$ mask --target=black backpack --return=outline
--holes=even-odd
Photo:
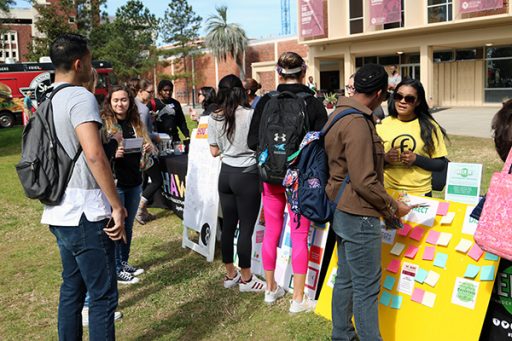
[[[65,191],[73,171],[74,165],[82,150],[81,145],[73,159],[70,158],[62,146],[56,135],[52,104],[52,100],[55,94],[62,89],[74,85],[68,84],[63,84],[54,89],[48,99],[45,95],[43,100],[39,105],[34,116],[30,119],[23,131],[22,142],[22,156],[20,161],[16,166],[17,173],[26,195],[28,198],[40,200],[42,204],[51,205],[55,205],[59,204]]]
[[[259,143],[257,153],[258,166],[261,180],[268,183],[275,184],[282,184],[286,171],[288,163],[288,158],[299,149],[300,144],[307,131],[309,131],[309,121],[306,110],[306,99],[312,95],[308,93],[301,93],[295,94],[291,92],[286,91],[282,92],[270,92],[270,99],[265,105],[263,110],[259,128]]]

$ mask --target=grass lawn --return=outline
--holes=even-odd
[[[294,316],[288,314],[288,300],[283,300],[271,307],[264,305],[262,294],[241,294],[236,290],[227,290],[222,287],[223,269],[218,249],[214,263],[207,263],[202,256],[181,247],[181,221],[166,210],[151,209],[160,218],[144,226],[135,225],[131,262],[146,269],[140,284],[120,287],[119,309],[124,313],[124,318],[115,325],[119,340],[240,340],[249,339],[272,340],[328,340],[331,332],[330,322],[313,314]],[[39,224],[42,208],[39,203],[25,198],[16,176],[14,166],[19,159],[21,128],[17,127],[10,129],[0,129],[0,177],[3,181],[0,190],[1,203],[0,248],[0,340],[56,340],[57,310],[61,266],[55,239],[46,226]],[[449,152],[449,160],[463,162],[478,162],[484,164],[483,193],[487,189],[492,172],[500,168],[501,164],[490,139],[473,138],[453,136]]]

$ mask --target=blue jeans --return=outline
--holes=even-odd
[[[332,340],[356,340],[365,341],[382,340],[379,329],[378,310],[378,297],[380,289],[381,271],[381,231],[379,219],[375,217],[359,216],[336,210],[332,227],[336,234],[338,258],[338,268],[333,292],[332,305],[332,317],[333,325]],[[354,315],[357,332],[357,337],[351,320]]]
[[[89,330],[90,340],[115,340],[114,314],[118,302],[117,279],[115,270],[114,251],[114,242],[107,237],[103,230],[107,221],[89,222],[83,213],[78,226],[74,227],[65,226],[50,226],[51,232],[55,235],[60,252],[62,264],[62,277],[63,281],[61,287],[58,314],[58,330],[59,340],[81,340],[83,333],[81,312],[87,290],[90,296],[89,313]]]
[[[128,262],[130,251],[134,221],[141,198],[142,187],[140,185],[133,187],[116,187],[121,201],[127,212],[127,216],[125,220],[125,228],[127,240],[127,243],[121,240],[115,242],[116,248],[116,270],[118,274],[122,269],[122,262]]]

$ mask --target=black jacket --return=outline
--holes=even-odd
[[[165,133],[171,136],[173,141],[180,141],[178,129],[179,128],[185,137],[188,138],[190,137],[189,129],[188,129],[186,121],[180,102],[172,98],[168,100],[155,99],[156,108],[157,112],[163,109],[168,105],[172,106],[171,114],[165,115],[159,115],[156,123],[157,131],[160,133]]]
[[[313,96],[307,98],[306,101],[306,110],[309,121],[310,130],[315,131],[321,130],[327,121],[327,112],[322,102],[316,98],[314,96],[314,92],[306,86],[302,84],[282,84],[277,87],[278,92],[288,91],[296,94],[302,92],[311,93]],[[259,101],[254,111],[250,126],[247,143],[250,149],[255,150],[257,149],[259,142],[259,129],[262,113],[266,103],[270,100],[270,95],[266,93]]]

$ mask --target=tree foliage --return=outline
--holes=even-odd
[[[207,32],[205,43],[208,48],[215,57],[224,61],[230,56],[234,59],[239,69],[241,78],[245,78],[245,74],[243,64],[243,56],[247,47],[248,39],[244,30],[239,24],[227,22],[227,6],[221,6],[216,8],[217,13],[209,17],[206,22]]]
[[[10,7],[16,4],[15,0],[0,0],[0,13],[9,13],[10,11]]]

